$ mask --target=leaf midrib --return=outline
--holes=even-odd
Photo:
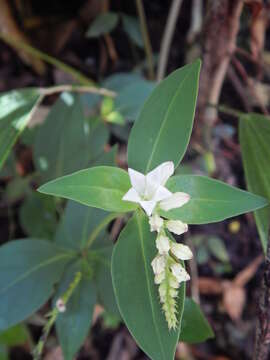
[[[170,112],[171,107],[175,100],[175,99],[178,95],[178,94],[187,78],[190,74],[192,72],[188,72],[183,79],[180,85],[177,90],[173,96],[171,101],[166,112],[165,116],[159,131],[156,139],[153,145],[153,147],[152,152],[147,164],[146,169],[146,173],[149,172],[149,171],[153,157],[157,147],[159,141],[161,136],[161,134],[166,123]]]
[[[166,359],[165,353],[163,347],[159,331],[157,330],[159,329],[157,324],[155,320],[154,311],[153,299],[152,296],[150,283],[149,278],[147,275],[148,274],[147,267],[147,263],[145,254],[144,250],[143,241],[143,236],[140,222],[138,216],[138,214],[136,214],[136,220],[138,228],[141,247],[143,257],[143,261],[145,270],[147,286],[147,288],[149,295],[150,303],[152,314],[153,322],[156,332],[159,342],[162,353],[164,359]]]

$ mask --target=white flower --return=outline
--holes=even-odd
[[[165,278],[165,271],[164,271],[159,274],[155,275],[154,280],[155,284],[161,284]]]
[[[177,263],[171,265],[171,269],[172,273],[175,277],[179,283],[190,280],[190,276],[189,275],[186,271],[183,266]]]
[[[159,234],[156,240],[156,246],[160,254],[167,254],[169,252],[170,248],[170,239],[166,236]]]
[[[155,275],[159,275],[160,273],[164,272],[166,264],[166,260],[165,256],[161,255],[157,255],[153,260],[151,263],[152,268]]]
[[[160,207],[162,210],[169,211],[169,210],[181,207],[185,204],[190,200],[190,196],[186,193],[182,192],[176,192],[166,199],[162,200],[160,203]]]
[[[166,226],[169,231],[174,233],[178,235],[180,235],[188,231],[188,225],[179,220],[168,220],[170,221],[166,221]]]
[[[163,163],[150,172],[146,175],[143,174],[130,168],[128,170],[132,187],[128,192],[124,195],[123,200],[138,203],[140,204],[149,217],[151,215],[157,203],[165,199],[169,198],[172,194],[169,190],[164,187],[165,184],[174,171],[174,166],[173,162],[169,161]]]
[[[66,306],[64,302],[60,297],[56,302],[56,307],[60,313],[62,313],[66,311]]]
[[[174,255],[180,260],[190,260],[193,256],[193,255],[189,247],[183,244],[178,244],[173,242],[171,243],[171,247],[170,249],[173,255]]]
[[[162,229],[164,221],[159,215],[155,214],[149,218],[150,230],[151,232],[155,231],[160,232],[161,228]]]

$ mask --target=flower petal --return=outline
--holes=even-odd
[[[190,196],[187,194],[183,192],[178,192],[174,193],[169,197],[165,199],[160,202],[160,208],[163,210],[168,211],[172,209],[181,207],[182,206],[187,203],[190,199]]]
[[[169,178],[174,172],[174,163],[171,161],[167,161],[169,162],[165,162],[158,166],[153,170],[146,175],[147,179],[148,180],[162,186],[165,185],[165,184]]]
[[[160,215],[155,214],[149,218],[150,230],[151,232],[155,231],[160,232],[161,228],[162,229],[164,221],[161,217],[158,216]]]
[[[160,273],[164,272],[166,264],[166,260],[164,256],[158,255],[152,260],[151,265],[153,269],[154,274],[157,275],[162,274]]]
[[[169,231],[174,233],[178,235],[180,235],[188,231],[188,225],[179,220],[170,220],[166,221],[166,226]]]
[[[177,263],[176,263],[171,266],[172,275],[173,274],[179,283],[181,282],[190,280],[190,278],[189,274],[188,274],[183,266]]]
[[[137,171],[130,168],[128,168],[128,171],[130,179],[132,186],[137,192],[140,196],[144,196],[146,185],[146,179],[145,175]]]
[[[174,255],[180,260],[190,260],[193,256],[193,255],[189,247],[183,244],[173,243],[171,243],[171,247],[170,249],[173,254]]]
[[[170,239],[166,236],[160,234],[157,238],[156,241],[156,246],[160,254],[167,254],[169,252],[170,248]]]
[[[134,188],[130,188],[132,189],[129,189],[127,193],[123,196],[122,200],[127,201],[138,203],[140,203],[141,200],[137,192]]]
[[[155,193],[154,197],[152,198],[157,202],[159,202],[160,201],[168,198],[171,197],[172,193],[169,190],[162,186],[159,186]]]
[[[148,216],[152,216],[151,215],[156,205],[156,201],[150,200],[148,201],[141,201],[139,202],[141,206],[145,211]]]

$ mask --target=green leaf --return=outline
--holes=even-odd
[[[8,349],[9,348],[4,345],[0,344],[0,360],[9,360]]]
[[[134,210],[137,206],[129,202],[123,201],[122,198],[131,186],[128,173],[116,167],[100,166],[79,171],[70,175],[62,177],[58,179],[49,182],[38,189],[39,192],[69,199],[77,201],[85,205],[94,207],[109,211],[122,212],[126,212]]]
[[[124,30],[128,35],[133,42],[139,47],[143,48],[144,45],[142,35],[140,29],[140,25],[138,19],[132,16],[122,14],[123,26]]]
[[[229,262],[229,256],[225,246],[222,240],[223,239],[221,239],[217,237],[209,237],[207,240],[207,244],[210,251],[216,258],[222,262]]]
[[[118,22],[119,18],[118,14],[113,12],[107,12],[97,16],[90,26],[88,30],[87,29],[86,37],[92,38],[94,37],[98,37],[107,33],[111,32],[116,26]]]
[[[73,254],[58,248],[50,243],[42,240],[32,239],[13,241],[6,244],[0,248],[0,295],[1,299],[0,306],[0,330],[4,330],[16,324],[25,319],[41,307],[52,294],[54,285],[59,279],[68,261],[72,258]]]
[[[90,260],[90,265],[93,260],[94,268],[94,281],[96,285],[98,297],[98,301],[110,314],[116,316],[114,317],[120,318],[120,316],[116,302],[114,293],[113,289],[111,273],[111,260],[113,247],[108,240],[106,246],[100,246],[100,242],[97,241],[95,244],[95,249],[88,251],[88,260]]]
[[[200,343],[205,341],[210,338],[214,338],[214,334],[212,329],[200,308],[192,299],[186,297],[185,302],[183,315],[182,322],[182,326],[179,340],[188,343]]]
[[[19,213],[20,223],[23,229],[26,234],[32,237],[47,239],[52,239],[54,233],[56,228],[57,222],[57,214],[54,199],[51,197],[45,196],[36,192],[32,191],[30,195],[26,199],[23,203],[20,209]]]
[[[3,344],[9,346],[16,346],[24,344],[29,341],[30,337],[30,335],[26,326],[22,324],[18,324],[0,333],[0,344]]]
[[[248,189],[253,192],[266,198],[267,198],[270,203],[270,169],[269,167],[270,151],[269,145],[270,141],[270,127],[269,118],[256,114],[250,114],[240,119],[240,142],[242,153],[245,173]],[[270,215],[270,204],[268,206],[255,212],[255,218],[262,245],[265,252],[266,252],[269,231]]]
[[[141,112],[132,129],[128,144],[128,161],[129,167],[141,172],[146,173],[162,163],[169,160],[173,161],[176,167],[183,157],[188,144],[192,129],[196,101],[198,89],[198,85],[200,66],[200,61],[196,60],[194,63],[185,66],[175,71],[159,84],[154,90],[146,102]]]
[[[41,97],[37,89],[31,88],[33,89],[24,89],[11,91],[0,95],[0,167],[1,169],[4,163],[7,158],[12,147],[29,122],[34,111],[38,105],[39,101]]]
[[[106,229],[108,225],[116,215],[108,213],[98,209],[87,207],[69,200],[60,224],[57,230],[55,240],[57,245],[71,249],[83,251],[81,250],[88,248],[87,255],[87,262],[85,265],[89,268],[89,272],[92,273],[98,297],[98,301],[111,313],[119,316],[112,287],[112,282],[110,270],[112,247],[112,242],[108,237]]]
[[[36,168],[40,171],[43,181],[47,181],[57,177],[62,176],[81,169],[88,165],[90,148],[89,147],[90,126],[85,120],[79,94],[63,93],[54,105],[45,121],[38,131],[34,145],[34,161]],[[95,139],[99,140],[96,135]]]
[[[81,250],[90,245],[93,245],[92,240],[99,244],[99,246],[104,246],[103,238],[106,238],[106,227],[113,218],[112,214],[98,209],[88,207],[72,201],[69,201],[67,205],[63,216],[56,232],[55,239],[56,244],[62,247],[75,250]],[[90,240],[92,244],[88,244]]]
[[[56,330],[65,360],[72,360],[75,354],[83,343],[89,331],[91,325],[93,312],[96,301],[96,291],[92,280],[83,273],[82,279],[74,291],[66,306],[66,311],[58,315],[56,322]],[[82,265],[81,261],[77,261],[76,263],[69,267],[64,276],[58,289],[54,299],[55,303],[68,288],[70,284],[74,279],[75,275],[78,271],[82,271]]]
[[[157,252],[155,245],[155,234],[150,232],[147,218],[142,211],[137,211],[122,232],[114,248],[112,263],[112,272],[113,284],[116,297],[120,312],[129,330],[140,346],[151,359],[156,360],[170,360],[174,359],[174,355],[179,336],[179,330],[175,331],[169,331],[161,306],[158,293],[158,288],[154,283],[154,275],[151,267],[151,263]],[[181,322],[185,293],[185,287],[182,285],[178,299],[179,322]]]
[[[263,198],[232,186],[217,180],[202,176],[192,175],[182,175],[173,177],[167,182],[166,187],[173,192],[184,192],[189,194],[191,198],[189,202],[180,208],[168,211],[169,212],[161,211],[162,215],[170,219],[179,219],[189,224],[202,224],[216,222],[261,208],[267,205],[267,201]]]

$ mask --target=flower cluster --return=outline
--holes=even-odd
[[[155,277],[154,278],[155,283],[159,286],[159,296],[169,329],[175,329],[177,325],[177,310],[176,299],[181,282],[191,279],[189,275],[181,264],[181,261],[192,259],[192,253],[188,246],[176,243],[167,236],[168,231],[178,235],[185,233],[188,229],[188,225],[179,220],[165,220],[160,215],[160,210],[167,211],[181,207],[189,201],[190,197],[188,194],[181,192],[171,193],[165,186],[166,182],[174,172],[174,164],[171,162],[165,162],[150,172],[146,175],[140,173],[132,169],[128,169],[132,187],[124,196],[123,200],[139,203],[149,217],[150,230],[157,232],[156,247],[158,251],[156,256],[151,263]]]

